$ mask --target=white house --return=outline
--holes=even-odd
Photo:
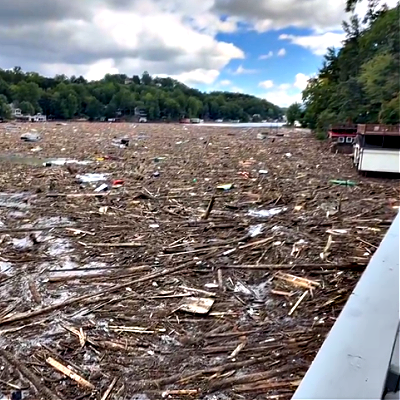
[[[20,120],[31,122],[46,122],[47,120],[46,116],[39,113],[33,116],[29,115],[24,115],[21,110],[21,109],[14,106],[14,104],[10,104],[11,112],[13,117]]]
[[[20,108],[18,108],[14,107],[14,104],[10,104],[11,112],[13,117],[21,117],[23,115]]]
[[[45,122],[47,121],[47,117],[46,116],[41,114],[42,113],[37,113],[36,115],[32,117],[34,122]]]

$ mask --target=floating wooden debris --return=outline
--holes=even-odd
[[[279,272],[276,273],[275,278],[282,280],[291,284],[298,287],[301,287],[309,289],[315,289],[315,288],[320,286],[321,285],[319,282],[315,281],[289,274],[285,273],[279,271]]]
[[[34,300],[36,304],[41,304],[42,300],[41,296],[39,292],[36,284],[33,280],[29,280],[28,284],[32,297]]]
[[[195,314],[206,314],[209,312],[215,301],[214,299],[206,298],[197,298],[191,297],[193,298],[187,298],[184,303],[179,306],[179,310]]]
[[[73,122],[61,127],[49,121],[43,131],[42,154],[51,156],[59,151],[76,159],[92,159],[94,164],[77,166],[73,175],[63,167],[45,168],[41,159],[36,167],[10,163],[2,157],[12,150],[17,154],[34,154],[0,125],[0,173],[3,185],[0,194],[0,338],[1,391],[26,382],[26,398],[59,400],[83,399],[115,400],[124,398],[175,399],[221,398],[251,400],[255,398],[289,400],[336,319],[396,213],[388,199],[399,199],[400,191],[392,180],[363,178],[355,190],[325,184],[330,178],[357,179],[348,159],[328,153],[309,135],[281,127],[283,138],[270,131],[268,145],[255,137],[266,129],[223,128],[166,124],[113,124]],[[76,174],[109,173],[110,182],[123,181],[125,185],[100,194],[92,192],[97,184],[80,185],[75,179]],[[78,383],[46,362],[49,357],[94,386],[96,390]],[[22,252],[12,244],[33,232],[38,243]],[[131,146],[121,149],[112,146],[114,137],[129,137]],[[231,183],[234,190],[216,190],[216,185]],[[321,262],[321,257],[330,234],[333,239]],[[31,127],[19,124],[20,135]]]
[[[147,328],[139,327],[133,326],[135,327],[121,326],[109,326],[109,329],[118,332],[129,332],[141,334],[152,334],[156,332],[153,330],[148,330]]]
[[[329,235],[328,240],[324,248],[323,252],[321,252],[320,257],[323,261],[324,260],[327,258],[329,250],[330,249],[333,242],[332,239],[332,235]]]
[[[75,381],[80,385],[92,390],[95,388],[94,385],[89,382],[77,374],[75,373],[53,358],[51,357],[50,357],[46,359],[46,362],[59,372],[67,376],[71,379]]]
[[[210,201],[205,212],[205,213],[202,218],[205,220],[207,220],[209,217],[214,205],[215,201],[215,196],[213,196]]]
[[[271,294],[273,294],[283,296],[291,297],[293,294],[294,293],[282,291],[276,290],[271,290]]]
[[[167,398],[171,396],[195,396],[200,393],[200,390],[198,389],[182,389],[180,390],[169,390],[162,392],[161,397],[163,398]]]
[[[110,384],[106,391],[101,398],[101,400],[105,400],[109,399],[110,396],[119,378],[115,377]]]
[[[242,341],[232,352],[228,357],[228,359],[234,359],[246,345],[246,341]]]
[[[126,243],[88,243],[80,242],[78,243],[86,247],[123,247],[127,248],[144,247],[145,245],[141,243],[134,242]]]
[[[289,312],[289,314],[287,315],[291,316],[295,311],[303,300],[304,300],[308,293],[308,291],[305,291],[302,295],[294,305]]]

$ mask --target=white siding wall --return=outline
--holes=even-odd
[[[361,171],[381,172],[385,172],[400,173],[400,150],[372,149],[361,149],[360,160],[358,168]]]

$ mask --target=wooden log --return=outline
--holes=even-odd
[[[134,247],[132,248],[139,247],[143,247],[146,245],[145,244],[133,242],[125,243],[91,243],[77,242],[80,244],[86,247],[120,247],[129,248]]]
[[[162,271],[146,275],[146,276],[119,285],[115,285],[112,287],[96,293],[75,297],[64,302],[36,310],[31,312],[27,312],[16,314],[8,318],[0,319],[0,326],[32,318],[49,313],[56,310],[69,306],[82,301],[99,302],[103,300],[105,294],[110,294],[132,285],[175,273],[194,263],[192,261],[173,268],[165,269]]]
[[[296,367],[289,365],[276,370],[261,372],[244,375],[236,376],[223,379],[214,383],[210,383],[208,392],[214,392],[218,390],[222,390],[239,384],[243,384],[256,382],[275,377],[281,375],[282,373],[289,372],[295,369]],[[276,365],[280,362],[276,361],[266,368],[268,369]]]
[[[51,357],[50,357],[46,359],[46,362],[59,372],[67,376],[71,379],[75,381],[80,385],[84,387],[92,390],[95,388],[94,385],[89,382],[63,365],[53,358]]]
[[[107,400],[109,397],[112,391],[118,380],[118,379],[116,376],[112,381],[108,388],[101,398],[101,400]]]
[[[367,264],[365,263],[360,263],[338,264],[299,264],[293,263],[295,264],[239,264],[235,265],[235,264],[220,265],[219,268],[224,269],[233,269],[256,270],[280,270],[312,268],[319,268],[328,270],[339,269],[337,270],[358,269],[366,268]]]
[[[139,381],[136,386],[138,390],[142,389],[151,388],[157,388],[178,382],[183,383],[187,383],[199,378],[205,375],[210,374],[221,373],[257,364],[262,363],[270,359],[270,355],[266,357],[254,358],[248,360],[237,362],[232,362],[224,364],[220,366],[213,367],[209,369],[203,370],[198,371],[194,374],[190,372],[184,373],[180,373],[167,377],[154,380],[149,380]]]
[[[278,272],[275,277],[279,279],[283,280],[295,286],[300,287],[301,287],[312,290],[313,289],[320,286],[320,283],[315,281],[310,280],[305,278],[281,272]]]
[[[24,365],[12,355],[12,354],[5,350],[0,348],[0,356],[4,358],[7,362],[19,371],[23,377],[27,379],[34,387],[38,393],[46,399],[55,400],[63,400],[58,395],[54,393],[44,385],[39,377],[38,377],[32,372]]]
[[[32,297],[35,302],[35,303],[40,305],[42,300],[40,294],[34,281],[33,280],[29,280],[28,284]]]
[[[105,197],[110,195],[109,191],[106,193],[50,193],[46,194],[46,197],[53,198],[61,197],[70,198],[76,198],[95,197]]]
[[[308,293],[308,291],[305,291],[295,304],[289,312],[289,314],[287,315],[291,316],[298,307],[303,300],[304,300]]]
[[[207,208],[205,213],[203,217],[204,220],[207,220],[209,217],[215,202],[215,197],[213,196],[210,201]]]

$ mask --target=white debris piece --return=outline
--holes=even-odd
[[[105,181],[107,180],[107,176],[106,174],[96,173],[89,173],[87,174],[81,175],[77,175],[76,178],[77,179],[82,183],[92,183],[96,182]]]
[[[271,217],[273,216],[281,213],[287,211],[287,208],[285,207],[281,207],[283,208],[275,208],[267,210],[249,210],[248,214],[249,216],[265,218]]]
[[[184,303],[180,305],[179,310],[191,313],[198,314],[207,314],[210,310],[215,300],[210,298],[201,298],[191,297],[186,299]]]
[[[249,233],[251,237],[255,237],[261,234],[264,226],[263,224],[260,224],[256,225],[250,226],[249,231]]]

